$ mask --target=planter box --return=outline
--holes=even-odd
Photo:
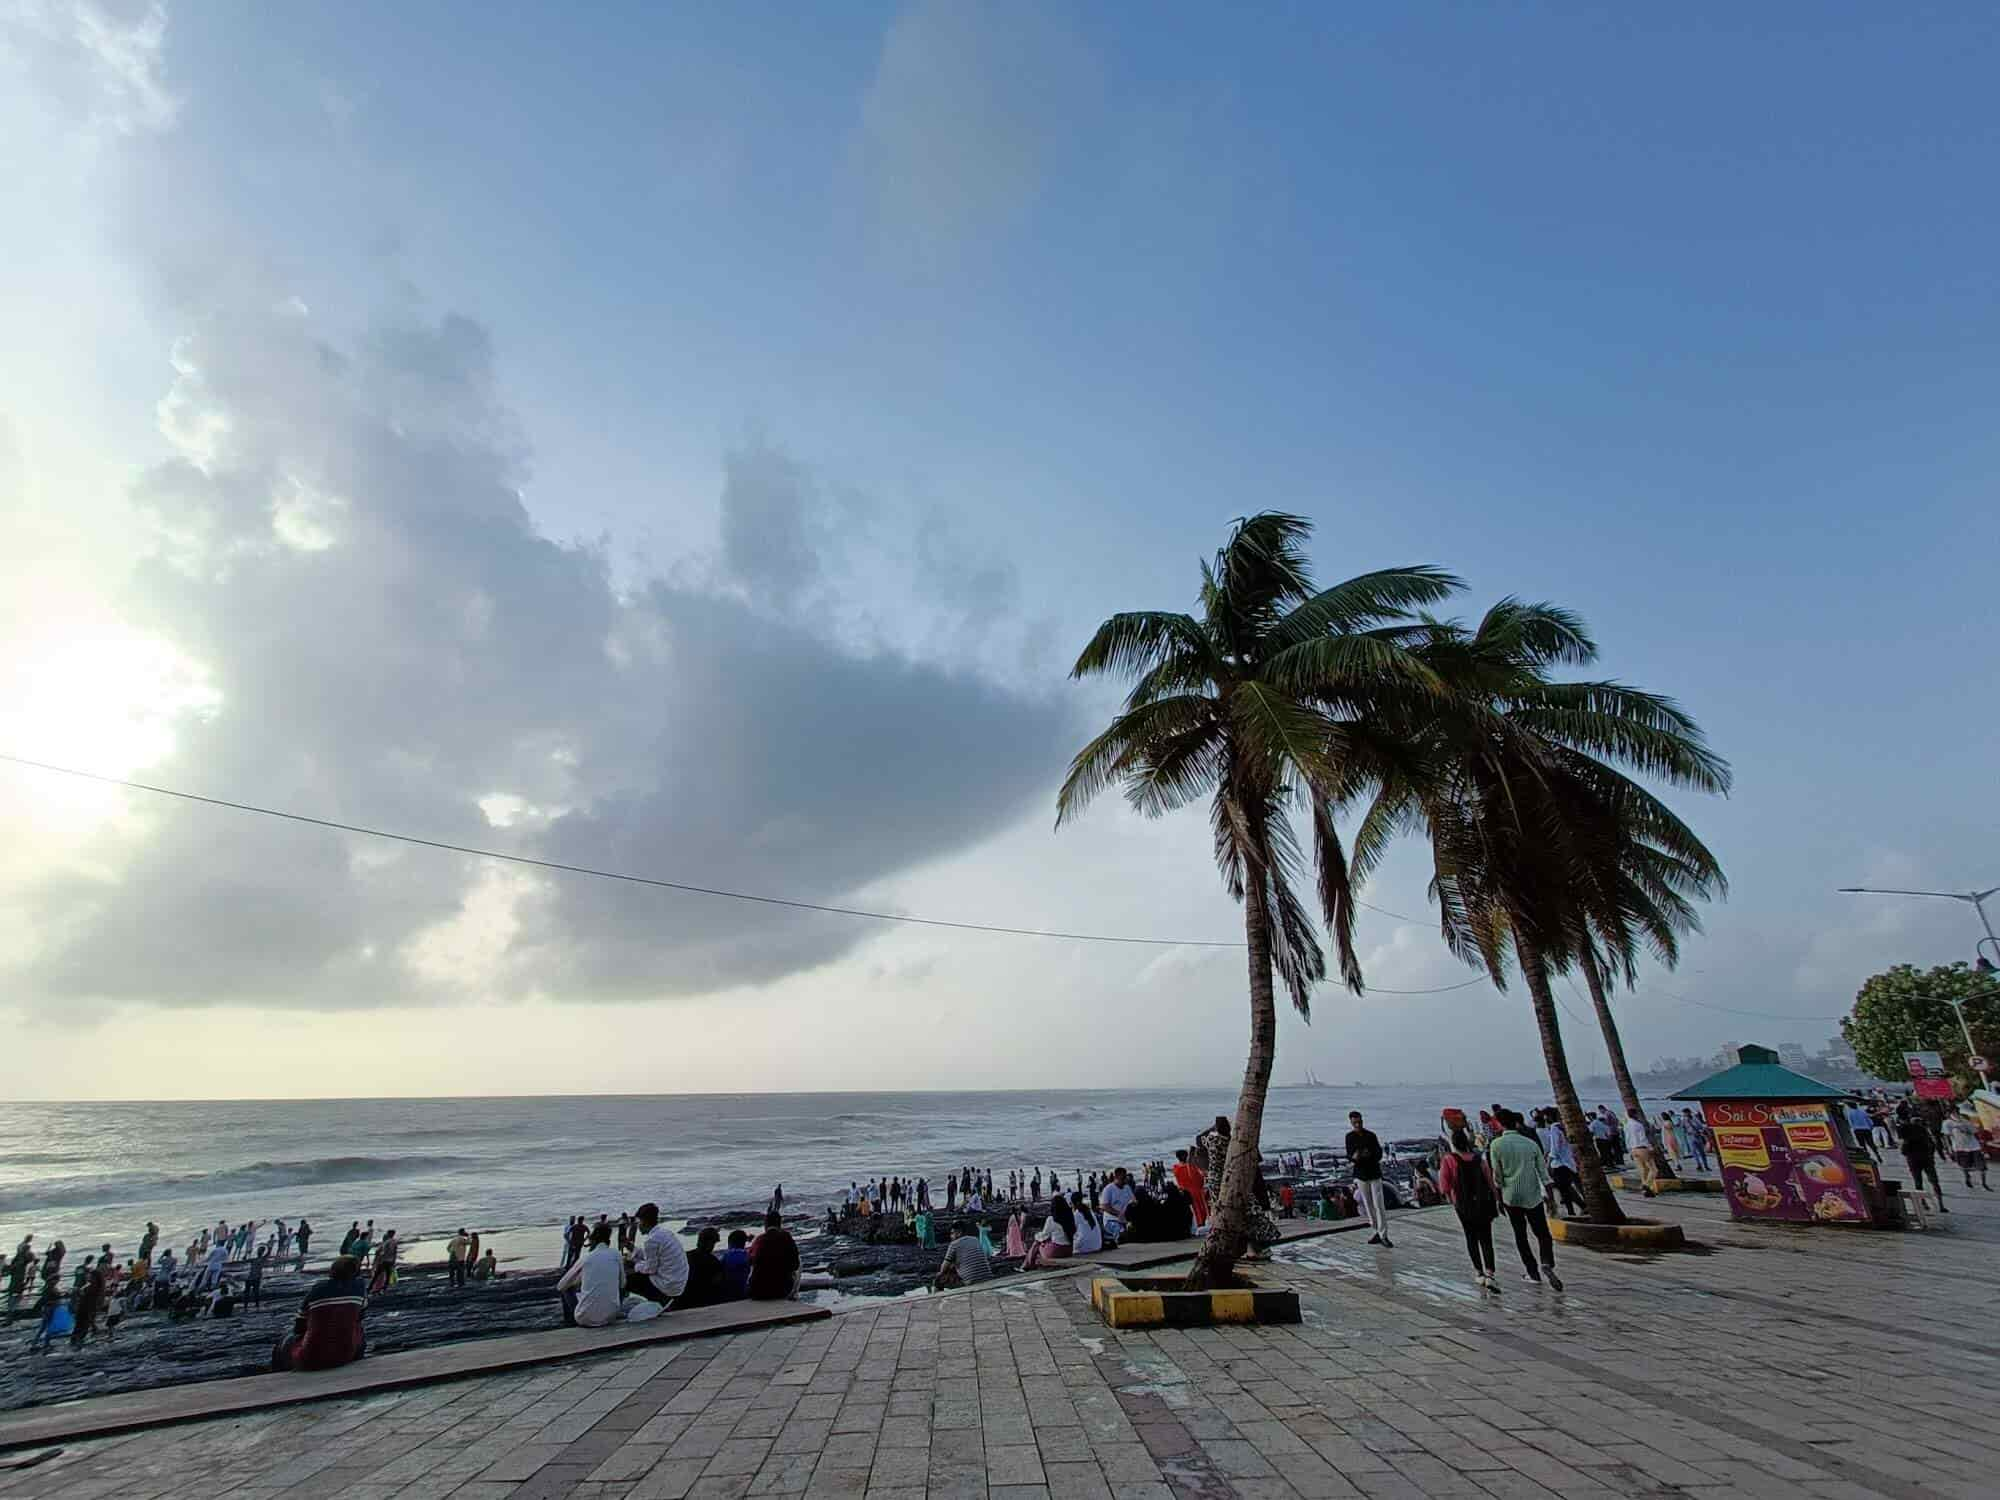
[[[1255,1323],[1296,1324],[1301,1321],[1299,1299],[1295,1291],[1250,1285],[1215,1291],[1185,1291],[1181,1277],[1129,1277],[1092,1279],[1091,1302],[1103,1321],[1112,1328],[1191,1327]]]
[[[1634,1219],[1620,1225],[1599,1225],[1553,1217],[1548,1223],[1554,1240],[1579,1247],[1628,1250],[1664,1250],[1686,1248],[1686,1239],[1681,1225]]]
[[[1703,1193],[1720,1194],[1723,1190],[1720,1178],[1696,1176],[1661,1180],[1656,1185],[1656,1190],[1663,1193],[1672,1192]],[[1625,1192],[1643,1192],[1643,1182],[1636,1174],[1612,1174],[1608,1180],[1613,1188]]]

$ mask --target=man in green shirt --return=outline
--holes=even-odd
[[[1488,1147],[1489,1162],[1502,1207],[1509,1219],[1529,1283],[1540,1284],[1544,1279],[1557,1292],[1564,1287],[1554,1267],[1553,1246],[1543,1204],[1545,1192],[1554,1182],[1546,1154],[1540,1142],[1526,1132],[1521,1114],[1503,1110],[1500,1115],[1503,1128]],[[1530,1248],[1528,1234],[1532,1229],[1540,1255],[1540,1270]]]

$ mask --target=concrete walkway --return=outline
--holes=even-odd
[[[832,1316],[831,1310],[808,1302],[737,1302],[669,1314],[647,1322],[599,1329],[564,1328],[457,1342],[373,1357],[332,1371],[271,1374],[191,1383],[0,1413],[0,1451],[266,1410],[345,1396],[392,1390],[596,1356],[627,1347],[723,1335]],[[1087,1264],[1099,1270],[1133,1270],[1189,1258],[1200,1248],[1200,1239],[1130,1245],[1089,1257]],[[1299,1220],[1282,1225],[1287,1241],[1365,1227],[1358,1221],[1330,1222]],[[1075,1275],[1075,1262],[1010,1280],[1019,1282]]]
[[[1732,1226],[1711,1201],[1689,1196],[1642,1207],[1686,1224],[1701,1250],[1657,1256],[1559,1251],[1567,1292],[1523,1285],[1510,1241],[1500,1245],[1504,1295],[1474,1289],[1450,1211],[1398,1213],[1393,1251],[1348,1234],[1281,1248],[1275,1271],[1302,1294],[1302,1326],[1109,1332],[1089,1312],[1084,1275],[1025,1278],[957,1294],[872,1305],[817,1322],[639,1348],[563,1364],[83,1443],[41,1468],[0,1476],[0,1500],[337,1497],[341,1500],[686,1500],[768,1494],[1010,1500],[1289,1500],[1293,1497],[1564,1496],[1804,1497],[1808,1500],[1986,1500],[2000,1456],[1990,1413],[2000,1360],[1985,1347],[2000,1311],[2000,1195],[1951,1193],[1949,1227],[1926,1234]]]

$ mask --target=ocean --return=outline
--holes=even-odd
[[[275,1101],[22,1103],[12,1107],[0,1154],[0,1252],[33,1232],[38,1250],[62,1238],[75,1258],[107,1242],[129,1257],[148,1218],[161,1224],[164,1244],[183,1248],[203,1224],[306,1216],[329,1247],[353,1219],[371,1219],[409,1244],[471,1227],[519,1264],[553,1263],[559,1225],[571,1214],[617,1213],[653,1199],[670,1221],[763,1207],[775,1183],[784,1183],[788,1208],[817,1210],[862,1176],[941,1177],[955,1168],[1083,1171],[1167,1156],[1220,1113],[1234,1113],[1233,1090],[1027,1091]],[[1262,1140],[1266,1150],[1340,1144],[1349,1109],[1360,1109],[1384,1139],[1430,1137],[1444,1105],[1475,1109],[1494,1100],[1524,1108],[1547,1101],[1546,1085],[1487,1083],[1428,1086],[1280,1088],[1271,1093]]]

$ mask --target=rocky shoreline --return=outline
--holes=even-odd
[[[306,1273],[268,1272],[261,1305],[226,1319],[192,1318],[176,1321],[159,1311],[132,1315],[108,1338],[101,1333],[79,1350],[61,1338],[47,1353],[28,1352],[37,1321],[25,1306],[0,1325],[0,1410],[264,1372],[276,1341],[290,1330],[300,1299],[324,1270],[323,1263]],[[508,1270],[495,1279],[452,1289],[443,1262],[404,1265],[392,1290],[373,1299],[366,1317],[370,1352],[383,1353],[561,1326],[555,1268]],[[826,1218],[800,1214],[785,1217],[799,1241],[803,1269],[809,1283],[828,1277],[839,1300],[903,1296],[929,1283],[944,1251],[920,1246],[910,1225],[896,1217],[845,1221],[831,1234]],[[708,1216],[683,1227],[689,1237],[701,1227],[761,1229],[761,1213]],[[982,1216],[998,1244],[1004,1240],[1006,1214]],[[940,1233],[948,1235],[948,1220],[939,1215]]]

